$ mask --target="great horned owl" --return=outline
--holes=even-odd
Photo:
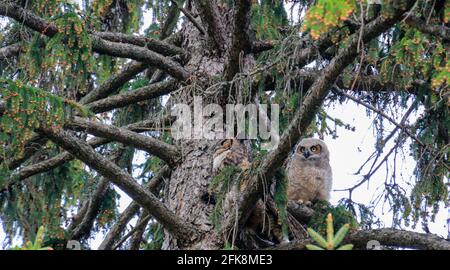
[[[217,175],[226,166],[232,165],[239,167],[243,173],[248,173],[251,166],[250,157],[246,148],[239,140],[233,138],[222,140],[216,145],[213,156],[213,175]],[[278,242],[283,242],[288,241],[286,236],[284,236],[280,226],[273,216],[267,216],[265,204],[261,199],[257,201],[244,229],[248,233],[254,236],[261,243],[265,244],[269,243],[259,237],[258,234],[262,234],[266,236],[273,234]],[[235,203],[239,195],[246,187],[248,183],[244,180],[239,183],[232,186],[224,199],[223,205],[224,209],[230,209]],[[210,190],[209,193],[214,193],[214,190]]]
[[[249,158],[246,147],[236,139],[225,139],[219,142],[217,146],[215,147],[215,151],[213,155],[213,174],[217,174],[223,167],[230,165],[238,166],[243,170],[247,170],[250,166]]]
[[[329,151],[325,143],[321,140],[313,138],[305,138],[297,146],[287,165],[288,188],[287,193],[288,199],[303,203],[307,203],[309,204],[318,200],[329,201],[332,184],[332,170],[329,161]]]

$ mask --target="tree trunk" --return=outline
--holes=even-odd
[[[214,209],[214,204],[208,200],[208,189],[213,177],[212,169],[214,146],[218,140],[193,139],[191,140],[180,140],[174,143],[182,150],[182,162],[173,170],[166,192],[167,205],[175,214],[204,232],[203,236],[198,242],[186,244],[178,243],[169,233],[165,231],[165,241],[162,249],[220,249],[224,247],[225,239],[218,230],[214,228],[211,219],[211,215]],[[194,74],[195,78],[202,85],[195,89],[184,89],[172,95],[171,99],[181,103],[192,105],[193,96],[201,96],[203,100],[203,106],[213,102],[219,104],[224,108],[226,98],[225,91],[220,88],[212,93],[205,91],[211,84],[210,79],[216,76],[222,76],[225,69],[225,64],[229,56],[225,53],[218,50],[217,46],[208,46],[208,41],[191,22],[187,22],[183,27],[183,49],[191,54],[191,58],[185,66],[188,71]],[[221,29],[223,33],[215,33],[225,38],[223,45],[226,50],[231,44],[232,40],[230,34],[233,30],[232,17],[232,8],[217,4],[221,16],[217,16],[219,25],[216,29]],[[254,66],[254,56],[248,53],[243,59],[245,71]],[[193,1],[192,14],[199,20],[198,13],[195,4],[200,1]]]

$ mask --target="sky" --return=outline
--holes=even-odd
[[[337,133],[338,137],[334,139],[329,136],[325,136],[324,140],[329,148],[330,154],[330,162],[333,172],[333,191],[331,195],[331,203],[336,204],[341,199],[348,196],[348,192],[335,191],[351,187],[361,180],[361,175],[355,175],[355,173],[365,160],[371,155],[374,150],[375,140],[373,125],[373,114],[370,118],[366,114],[366,108],[349,101],[341,104],[336,104],[327,109],[327,113],[332,117],[337,118],[350,125],[356,127],[355,131],[347,130],[343,128],[339,128]],[[370,203],[380,191],[379,187],[384,184],[386,170],[383,166],[378,172],[373,175],[369,183],[363,185],[353,192],[352,197],[355,202],[366,204]],[[416,162],[407,154],[403,157],[398,157],[397,164],[397,170],[400,170],[402,175],[399,180],[407,191],[411,190],[411,186],[412,172]],[[431,232],[444,237],[448,235],[447,219],[448,215],[448,210],[442,206],[436,217],[435,222],[429,223],[429,228]],[[390,227],[392,224],[392,213],[389,212],[388,204],[384,205],[381,204],[376,207],[375,212],[376,216],[380,218],[383,223],[383,227]],[[132,200],[125,194],[116,188],[121,196],[119,207],[119,211],[122,212]],[[92,249],[96,249],[100,244],[104,237],[104,233],[98,233],[96,236],[88,241]],[[151,18],[151,12],[145,12],[143,30],[150,24]],[[0,226],[0,249],[6,236]],[[423,232],[420,225],[414,229],[410,227],[404,227],[405,229]],[[386,133],[395,127],[386,122]],[[136,155],[135,161],[142,162],[143,155]],[[385,149],[391,149],[393,142],[389,142]],[[12,244],[20,244],[19,239],[15,239]],[[387,165],[392,168],[393,164],[392,159]],[[128,226],[136,223],[136,217]],[[404,150],[406,154],[409,151],[407,145]],[[409,118],[414,119],[414,114]]]

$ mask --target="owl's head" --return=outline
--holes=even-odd
[[[303,160],[312,161],[316,161],[320,160],[329,161],[329,151],[326,145],[322,140],[314,138],[306,138],[302,140],[301,140],[299,144],[297,146],[295,150],[295,154]]]

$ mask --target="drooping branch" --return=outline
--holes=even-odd
[[[433,35],[437,37],[442,38],[442,40],[446,42],[450,41],[450,28],[449,28],[444,25],[436,25],[428,24],[423,20],[416,16],[412,15],[411,15],[407,17],[406,18],[405,22],[409,25],[415,28],[424,33]]]
[[[410,89],[401,89],[393,83],[385,80],[379,75],[364,75],[360,74],[351,76],[349,81],[353,82],[350,88],[345,82],[344,75],[340,75],[336,80],[335,83],[338,87],[351,92],[391,92],[400,91],[412,94],[417,94],[416,88],[420,87],[427,86],[427,82],[423,80],[417,79],[412,81],[411,84],[414,88]],[[320,71],[313,71],[307,69],[303,70],[296,70],[292,72],[286,72],[282,74],[296,85],[302,85],[302,89],[306,90],[311,87],[315,80],[321,75]],[[276,79],[270,74],[266,75],[264,80],[270,83]],[[260,81],[255,79],[254,84],[256,88],[259,85]]]
[[[112,56],[128,58],[147,63],[148,64],[164,70],[173,77],[183,81],[187,81],[191,75],[178,63],[146,48],[139,46],[128,44],[113,42],[105,40],[98,36],[94,35],[90,35],[92,40],[92,48],[95,52]],[[58,31],[57,27],[52,23],[50,23],[18,5],[4,3],[0,5],[0,15],[9,17],[40,33],[44,34],[50,37],[54,36]]]
[[[224,31],[217,6],[216,1],[206,0],[194,0],[195,6],[199,13],[203,25],[206,30],[207,34],[208,42],[211,48],[217,49],[220,54],[224,51],[225,42]]]
[[[74,158],[71,154],[67,152],[62,153],[48,159],[26,166],[20,169],[19,172],[15,173],[8,182],[5,182],[0,188],[0,193],[19,183],[23,180],[34,175],[45,172],[62,165],[74,159]],[[128,125],[123,128],[136,132],[141,132],[157,130],[162,126],[166,126],[170,125],[174,121],[173,117],[167,117],[160,119],[151,119],[138,122]],[[101,146],[112,141],[111,139],[101,138],[95,138],[88,141],[88,144],[94,148]]]
[[[164,204],[160,202],[158,198],[138,184],[133,177],[124,171],[118,166],[101,155],[85,142],[69,134],[61,129],[57,130],[41,125],[38,131],[63,148],[77,158],[99,173],[117,186],[149,212],[165,229],[182,242],[188,242],[192,241],[198,237],[200,232],[193,227],[182,220],[167,208]]]
[[[16,43],[5,47],[0,48],[0,61],[6,60],[12,57],[19,55],[19,53],[22,51],[22,47],[20,43]]]
[[[335,80],[346,66],[351,63],[357,55],[357,48],[360,41],[359,33],[351,36],[349,44],[340,50],[330,63],[322,72],[319,78],[317,78],[309,90],[301,105],[289,126],[283,134],[276,149],[270,152],[262,162],[259,168],[259,173],[251,178],[248,186],[237,200],[238,207],[237,211],[232,210],[230,217],[226,222],[225,231],[231,231],[236,220],[238,220],[238,228],[241,228],[246,222],[257,200],[261,197],[264,186],[269,186],[271,180],[276,170],[280,167],[292,148],[305,132],[315,116]],[[414,1],[408,1],[404,9],[396,10],[394,14],[388,18],[380,16],[366,26],[362,31],[362,38],[365,43],[376,37],[387,30],[400,20],[404,12],[411,7]]]
[[[76,117],[71,121],[71,126],[83,129],[88,133],[97,136],[120,142],[126,145],[130,145],[138,149],[146,151],[150,154],[160,158],[168,164],[173,165],[179,160],[180,156],[179,150],[174,146],[148,136],[143,135],[129,130],[112,125],[108,125],[78,117]]]
[[[228,51],[228,57],[224,72],[225,74],[225,80],[229,81],[233,78],[235,74],[239,72],[240,63],[240,58],[245,54],[250,53],[252,45],[249,33],[250,29],[251,13],[250,14],[252,2],[251,0],[240,0],[242,1],[237,1],[234,10],[234,23],[231,48]]]
[[[80,104],[89,104],[106,97],[114,93],[127,82],[135,76],[147,68],[148,64],[137,62],[132,62],[124,68],[117,74],[112,76],[97,88],[90,92],[79,101]],[[34,147],[37,146],[34,141],[40,140],[39,145],[44,145],[46,141],[37,135],[30,141],[25,148],[25,152],[22,158],[12,161],[9,166],[11,170],[15,169],[21,164],[35,153],[41,147]],[[143,98],[153,98],[158,96],[158,91],[149,86],[148,88],[141,88],[142,92],[136,94],[141,95],[138,99]],[[113,98],[111,99],[107,99],[99,103],[99,107],[107,105],[111,101],[111,105],[118,100]],[[0,117],[6,109],[6,105],[4,101],[0,100]],[[178,39],[176,34],[166,39],[173,44]],[[60,165],[65,163],[65,159],[61,159],[56,163]],[[128,98],[134,99],[126,94],[124,102],[127,106],[128,104],[126,100]],[[48,166],[43,164],[41,168],[45,168]],[[154,86],[158,89],[158,84]],[[0,162],[2,162],[2,158],[0,156]],[[118,105],[122,107],[126,105]],[[31,143],[33,147],[29,146]],[[64,157],[68,159],[68,156]],[[53,163],[48,163],[49,165]]]
[[[34,136],[26,143],[24,151],[22,155],[22,156],[12,160],[8,160],[8,169],[11,170],[17,169],[22,164],[37,152],[44,145],[45,145],[48,140],[45,138],[37,134]],[[4,160],[1,156],[0,161],[1,162],[5,161]]]
[[[140,208],[139,204],[133,201],[122,213],[117,221],[110,230],[105,237],[98,249],[101,250],[108,250],[112,249],[115,241],[117,240],[121,233],[125,228],[128,223],[138,212]],[[164,166],[144,187],[146,189],[153,193],[154,193],[160,183],[164,181],[164,179],[168,178],[170,174],[170,170],[168,166]]]

